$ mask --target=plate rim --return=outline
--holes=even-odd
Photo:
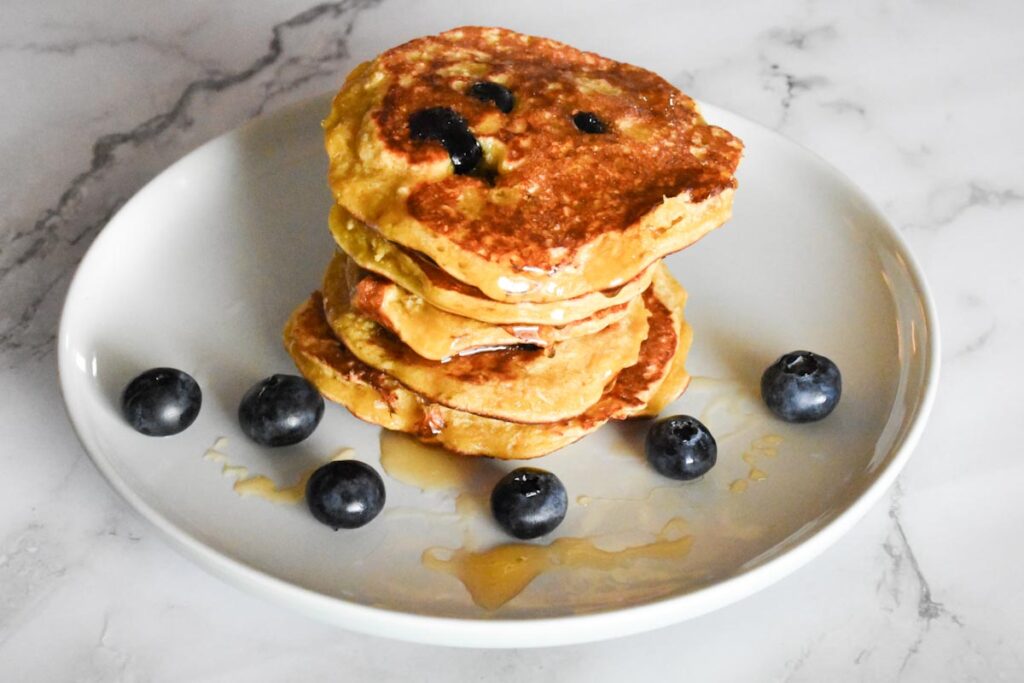
[[[737,602],[765,588],[810,562],[848,532],[893,484],[921,438],[937,394],[941,361],[941,343],[937,312],[926,278],[908,243],[876,203],[843,172],[809,148],[752,119],[697,99],[698,105],[710,121],[721,115],[738,119],[768,135],[799,149],[808,159],[839,181],[845,191],[856,197],[876,221],[903,260],[927,329],[922,387],[908,415],[909,425],[871,476],[870,482],[845,509],[812,533],[775,557],[740,569],[727,579],[695,590],[629,606],[590,613],[536,618],[467,618],[430,615],[361,604],[291,583],[203,543],[162,515],[130,487],[99,448],[91,449],[71,405],[69,328],[70,308],[79,287],[84,267],[112,234],[106,228],[165,176],[212,145],[275,118],[282,119],[331,99],[333,92],[309,97],[248,121],[197,146],[152,177],[106,223],[76,267],[63,302],[57,336],[57,369],[63,407],[80,445],[111,487],[177,550],[214,575],[257,596],[268,598],[314,618],[366,634],[434,645],[483,648],[543,647],[575,644],[631,635],[685,621]]]

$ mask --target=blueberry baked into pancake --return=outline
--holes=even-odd
[[[326,396],[363,419],[463,454],[515,459],[538,457],[567,445],[611,420],[656,414],[687,388],[685,361],[692,335],[682,313],[687,295],[660,261],[724,223],[730,215],[742,143],[725,130],[705,123],[694,101],[654,73],[548,40],[498,28],[468,27],[407,42],[356,68],[347,78],[324,122],[329,184],[335,201],[327,223],[339,251],[331,255],[321,288],[295,311],[284,329],[285,345],[302,374]]]

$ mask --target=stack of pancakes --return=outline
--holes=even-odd
[[[575,441],[610,420],[656,414],[686,388],[689,378],[683,365],[692,335],[683,317],[686,294],[660,261],[662,257],[689,245],[725,221],[730,213],[742,143],[725,131],[706,124],[691,99],[653,73],[554,42],[501,29],[471,27],[411,41],[355,68],[336,98],[325,125],[330,184],[336,201],[328,221],[338,247],[319,290],[297,309],[285,328],[285,345],[302,373],[325,395],[363,419],[469,455],[520,458],[540,456]]]

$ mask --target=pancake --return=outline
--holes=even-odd
[[[335,255],[325,274],[322,289],[328,321],[333,326],[337,324],[349,301],[357,310],[393,333],[417,354],[427,359],[443,361],[458,355],[526,344],[543,348],[565,340],[594,334],[627,315],[629,311],[628,303],[601,310],[589,318],[560,326],[516,325],[495,325],[448,313],[437,308],[386,279],[361,269],[344,254]]]
[[[631,413],[628,417],[655,417],[670,403],[678,398],[686,389],[689,384],[690,376],[686,370],[685,363],[692,343],[693,333],[691,326],[683,320],[677,329],[677,347],[668,371],[648,399],[645,406]],[[669,277],[670,283],[661,290],[660,300],[672,310],[682,312],[685,305],[687,296],[686,291]]]
[[[693,100],[654,73],[552,41],[498,28],[467,27],[407,42],[354,69],[340,90],[324,123],[330,185],[337,203],[390,240],[429,257],[445,272],[502,302],[551,302],[622,286],[664,255],[688,246],[725,221],[730,215],[742,143],[725,130],[706,124]],[[515,102],[472,95],[471,88],[482,81],[506,87]],[[425,116],[444,107],[445,118]]]
[[[486,297],[480,290],[456,280],[427,258],[393,244],[356,219],[340,206],[335,205],[330,212],[329,226],[337,244],[359,265],[392,281],[438,308],[457,315],[494,324],[512,324],[561,325],[591,317],[601,310],[628,302],[641,294],[650,284],[655,268],[651,266],[622,286],[561,301],[544,303],[511,303],[495,301]]]
[[[648,334],[648,312],[643,296],[631,301],[624,317],[592,335],[559,342],[546,349],[520,346],[454,357],[444,363],[423,358],[390,332],[356,309],[345,298],[347,287],[331,293],[344,298],[327,300],[326,312],[334,333],[356,357],[368,365],[386,373],[430,401],[463,411],[513,422],[532,423],[554,422],[578,415],[599,400],[609,382],[624,368],[636,363],[641,344]]]
[[[294,311],[284,330],[284,344],[300,371],[327,398],[343,405],[357,417],[386,428],[409,433],[428,443],[436,443],[455,453],[471,456],[483,455],[504,459],[522,459],[538,457],[570,444],[613,419],[625,419],[645,410],[648,399],[656,394],[668,376],[683,368],[690,338],[680,309],[658,300],[659,305],[650,304],[649,334],[642,344],[637,363],[619,373],[598,402],[581,415],[565,421],[540,424],[520,424],[479,416],[427,401],[388,375],[363,363],[335,338],[324,315],[322,295],[315,293]],[[681,287],[666,277],[646,294],[647,298],[663,297],[669,301],[686,300]],[[683,388],[689,379],[682,370]]]

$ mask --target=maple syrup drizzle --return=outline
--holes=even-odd
[[[773,458],[777,456],[779,448],[783,441],[783,437],[775,434],[768,434],[752,441],[749,448],[741,455],[742,459],[749,467],[747,477],[734,480],[729,486],[730,492],[741,493],[748,489],[750,482],[762,481],[768,478],[768,473],[759,467],[759,462],[766,458]]]
[[[229,442],[226,437],[219,437],[204,454],[204,459],[221,464],[221,471],[223,475],[234,479],[233,490],[240,496],[254,496],[278,504],[295,504],[304,499],[306,485],[310,477],[321,465],[315,465],[302,472],[296,482],[289,486],[282,486],[266,475],[260,474],[250,476],[248,467],[231,463],[225,451]],[[333,461],[354,457],[354,450],[350,448],[341,448],[328,460]]]
[[[455,576],[466,588],[475,604],[487,610],[497,609],[521,593],[531,582],[544,573],[562,569],[589,569],[607,571],[628,567],[638,560],[663,560],[684,558],[690,553],[694,539],[692,535],[685,534],[685,521],[680,518],[673,518],[666,524],[653,542],[613,551],[600,549],[590,538],[562,537],[546,545],[518,543],[504,544],[479,553],[460,549],[428,548],[422,555],[422,563],[429,568]]]

